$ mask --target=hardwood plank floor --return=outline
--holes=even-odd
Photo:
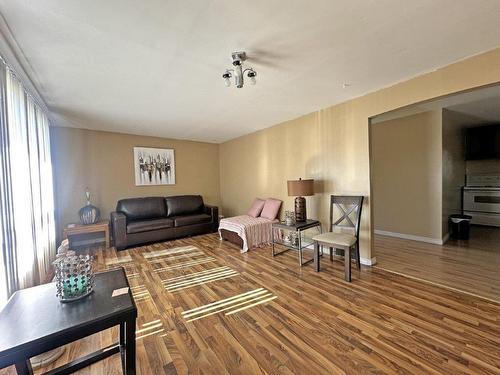
[[[377,268],[425,280],[496,301],[500,303],[500,228],[472,226],[470,241],[458,241],[450,240],[442,246],[378,235],[375,236],[374,247],[374,254],[377,258]]]
[[[323,260],[321,273],[315,273],[312,266],[298,267],[296,254],[291,251],[272,259],[269,246],[243,254],[228,242],[220,242],[217,235],[206,235],[142,247],[118,253],[114,250],[97,249],[97,267],[102,270],[119,264],[125,267],[136,299],[139,312],[137,324],[137,360],[138,374],[440,374],[500,374],[500,304],[449,290],[373,268],[353,269],[353,283],[343,281],[343,262]],[[58,365],[108,344],[117,338],[117,329],[112,329],[69,345]],[[119,357],[115,356],[82,370],[78,374],[120,374]],[[2,373],[13,373],[11,368]]]

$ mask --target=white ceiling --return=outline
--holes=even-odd
[[[145,1],[129,0],[0,0],[0,10],[30,65],[29,70],[58,125],[212,142],[222,142],[384,87],[500,45],[500,1],[496,0],[335,0],[256,0],[252,1],[154,0]],[[246,50],[252,67],[258,71],[258,84],[240,89],[224,87],[221,75],[230,64],[230,53],[235,50]],[[342,89],[344,81],[352,85]]]

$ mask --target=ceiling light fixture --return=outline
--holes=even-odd
[[[231,79],[234,75],[235,85],[238,88],[242,88],[244,84],[244,78],[245,76],[250,79],[250,84],[255,85],[257,72],[251,68],[247,68],[243,69],[242,63],[247,59],[246,52],[232,52],[232,64],[234,68],[226,70],[222,76],[225,81],[225,84],[228,88],[231,84]]]

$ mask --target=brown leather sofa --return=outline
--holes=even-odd
[[[207,233],[216,232],[218,228],[218,208],[204,204],[202,197],[198,195],[185,195],[183,196],[159,197],[131,198],[118,201],[116,211],[111,213],[111,228],[115,247],[119,250],[135,245],[172,239],[182,237]]]

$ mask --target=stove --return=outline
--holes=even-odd
[[[466,185],[463,189],[463,213],[472,216],[472,224],[495,226],[500,227],[500,174],[471,174],[466,176]]]

